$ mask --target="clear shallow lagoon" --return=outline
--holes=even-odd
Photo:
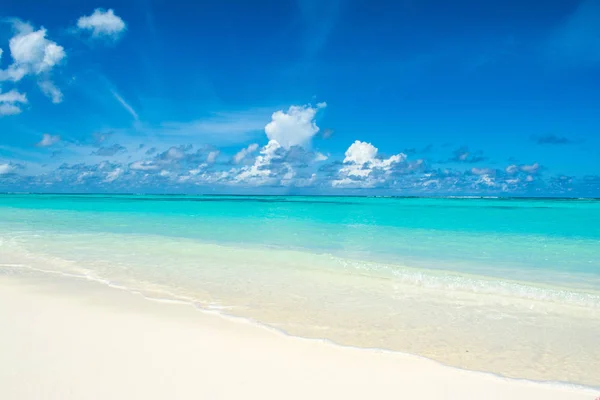
[[[383,348],[422,355],[455,366],[527,379],[563,381],[600,387],[600,200],[449,199],[330,197],[31,195],[0,195],[0,273],[22,274],[40,270],[81,276],[141,292],[150,297],[189,301],[200,307],[249,318],[295,335],[327,339],[346,345]]]

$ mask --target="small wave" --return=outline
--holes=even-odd
[[[355,261],[332,256],[335,261],[344,266],[344,269],[365,272],[374,276],[386,277],[392,279],[401,284],[436,290],[465,292],[469,293],[491,295],[547,302],[593,308],[600,308],[600,293],[595,293],[584,291],[577,291],[570,289],[548,285],[536,285],[532,283],[516,281],[451,272],[415,269],[394,265]]]

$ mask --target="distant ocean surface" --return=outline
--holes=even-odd
[[[204,309],[246,318],[297,336],[326,339],[342,345],[380,348],[421,355],[452,366],[527,379],[557,381],[600,387],[600,200],[377,198],[345,197],[80,195],[28,195],[0,194],[0,274],[48,274],[80,277],[141,293],[150,298],[186,301]]]

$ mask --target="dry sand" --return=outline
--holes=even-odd
[[[37,399],[346,399],[495,399],[594,400],[600,393],[590,389],[505,379],[486,374],[458,370],[418,357],[381,351],[346,348],[323,342],[295,338],[248,323],[201,312],[190,306],[154,302],[137,295],[85,281],[65,279],[55,280],[0,276],[0,400]]]

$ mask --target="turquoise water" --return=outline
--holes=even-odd
[[[79,276],[140,292],[148,296],[189,301],[197,306],[246,317],[300,336],[326,338],[342,344],[398,350],[423,355],[452,365],[518,377],[600,385],[600,380],[589,368],[600,360],[600,226],[600,200],[376,198],[350,197],[23,195],[0,195],[0,264],[6,273],[32,271]]]

